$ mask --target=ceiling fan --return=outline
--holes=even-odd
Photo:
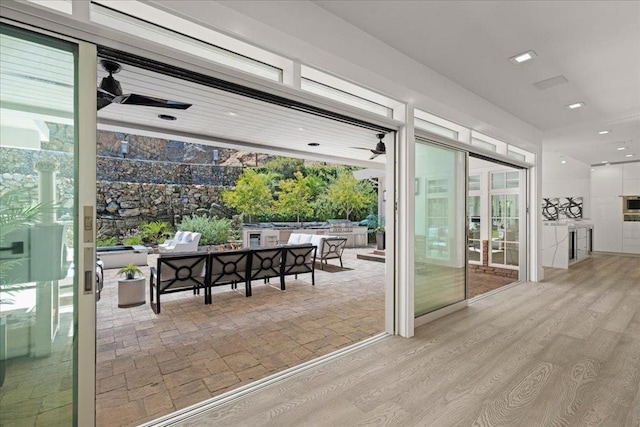
[[[120,83],[112,76],[121,70],[120,64],[110,60],[104,59],[100,61],[102,68],[109,73],[109,76],[103,78],[97,90],[97,109],[99,110],[111,104],[122,104],[144,106],[158,107],[185,110],[192,106],[192,104],[168,100],[137,94],[123,94]]]
[[[385,134],[383,133],[379,133],[376,135],[379,140],[376,144],[376,145],[375,149],[370,149],[359,147],[350,147],[353,148],[358,149],[367,150],[371,151],[373,154],[370,158],[371,161],[380,155],[385,155],[386,153],[386,147],[383,141],[381,140],[384,138]]]

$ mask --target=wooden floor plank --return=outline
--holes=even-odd
[[[184,425],[249,426],[263,425],[292,426],[338,425],[343,426],[373,425],[414,426],[561,426],[596,425],[610,427],[640,425],[640,262],[634,257],[597,255],[566,270],[550,269],[545,271],[547,278],[543,283],[525,283],[478,300],[467,308],[417,329],[413,339],[390,337],[358,351],[311,369],[257,392],[198,416]]]

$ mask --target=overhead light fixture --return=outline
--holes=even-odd
[[[634,154],[629,154],[625,155],[625,157],[629,158],[634,156]]]
[[[578,103],[573,103],[566,106],[566,108],[571,109],[571,110],[580,108],[585,106],[586,104],[583,102],[576,102]]]
[[[229,116],[237,116],[238,114],[234,112],[230,111],[227,113]]]
[[[299,131],[303,131],[306,130],[302,127],[299,127],[298,129]]]
[[[626,147],[618,147],[617,150],[619,151],[626,150]]]
[[[611,133],[611,131],[609,130],[602,130],[597,133],[600,135],[605,135]]]
[[[315,142],[311,142],[306,145],[314,147],[321,145],[319,143]]]
[[[567,163],[566,160],[562,160],[561,163],[562,164],[566,164]]]
[[[174,121],[178,119],[175,116],[163,114],[161,114],[157,116],[159,117],[157,118],[163,119],[161,120]]]
[[[585,106],[586,104],[583,102],[575,102],[572,104],[570,104],[566,106],[567,108],[571,110],[575,110],[577,108],[581,108]]]
[[[520,64],[524,62],[528,61],[538,56],[537,55],[533,50],[529,50],[531,51],[524,52],[509,58],[510,61],[515,64]]]
[[[602,164],[606,164],[609,162],[605,160],[606,161],[601,161]]]

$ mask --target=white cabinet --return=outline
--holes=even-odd
[[[544,267],[567,268],[572,264],[585,259],[589,257],[592,251],[593,225],[589,224],[568,224],[549,222],[543,224],[542,235],[543,248],[542,249],[542,264]]]
[[[626,253],[640,254],[640,221],[624,221],[623,224],[623,252]]]

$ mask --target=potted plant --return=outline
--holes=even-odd
[[[142,275],[143,273],[141,269],[133,264],[133,261],[126,266],[120,269],[116,274],[120,276],[124,275],[128,280],[134,279],[136,277],[136,273]]]

